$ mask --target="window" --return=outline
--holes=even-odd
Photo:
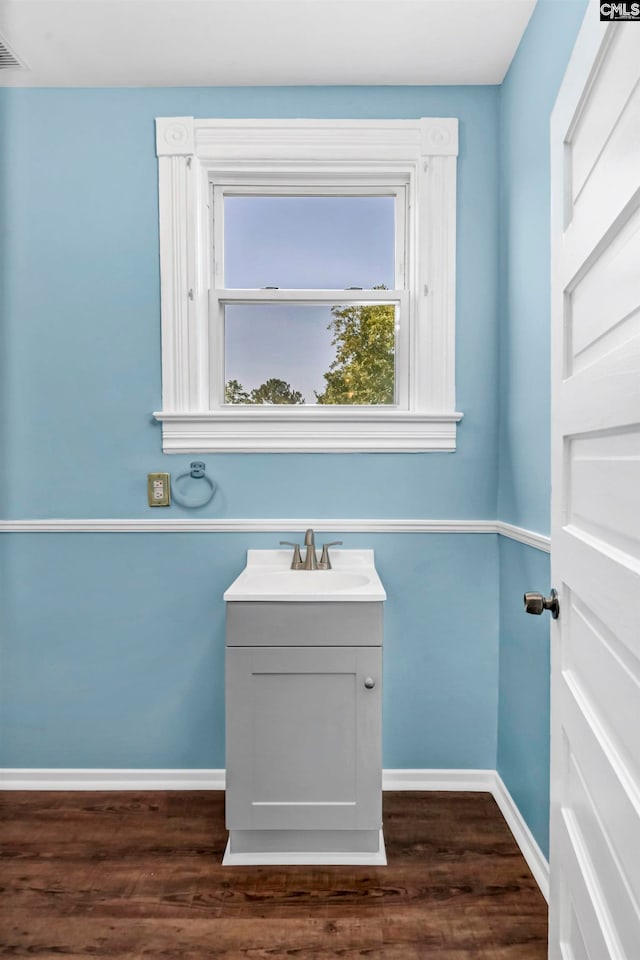
[[[369,186],[356,193],[353,186],[324,188],[292,185],[290,175],[282,185],[251,184],[241,193],[220,183],[213,188],[214,288],[211,296],[210,323],[218,346],[213,360],[212,406],[259,404],[379,406],[406,406],[405,363],[399,364],[408,324],[402,322],[406,309],[404,266],[405,186],[387,186],[376,192]]]
[[[455,412],[454,386],[455,196],[457,121],[239,121],[162,118],[157,120],[157,151],[159,156],[163,379],[163,409],[154,415],[162,421],[164,452],[260,451],[453,450],[459,413]]]

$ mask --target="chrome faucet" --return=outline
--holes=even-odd
[[[328,548],[335,545],[342,545],[344,541],[335,541],[323,544],[321,558],[318,562],[318,570],[329,570],[333,568],[330,560]]]
[[[306,553],[303,562],[303,569],[308,570],[318,570],[318,565],[317,558],[315,549],[314,532],[312,529],[307,529],[305,536],[304,543],[306,547]]]
[[[280,541],[280,545],[285,545],[292,546],[294,549],[292,560],[290,567],[291,570],[298,570],[303,569],[303,562],[301,556],[299,544],[287,541]]]
[[[315,546],[314,532],[311,528],[306,530],[304,543],[306,547],[306,554],[304,560],[302,558],[299,544],[286,541],[280,541],[280,545],[286,545],[294,547],[294,551],[290,569],[295,570],[328,570],[332,569],[328,548],[337,545],[342,545],[343,541],[335,541],[323,544],[321,557],[318,562]]]

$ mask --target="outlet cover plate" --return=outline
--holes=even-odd
[[[155,473],[149,473],[147,479],[147,485],[148,505],[151,507],[166,507],[170,506],[170,473],[157,472]]]

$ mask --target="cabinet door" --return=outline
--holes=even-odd
[[[244,648],[227,648],[227,828],[232,829],[378,829],[381,825],[381,648],[356,647],[326,648]]]

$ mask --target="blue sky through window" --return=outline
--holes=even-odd
[[[224,221],[225,287],[261,288],[266,286],[341,289],[354,286],[369,288],[382,284],[389,288],[394,288],[395,251],[394,220],[394,198],[382,196],[286,196],[231,196],[225,198]]]
[[[395,198],[390,196],[226,196],[224,200],[224,287],[241,288],[345,289],[351,287],[395,287]],[[225,381],[236,379],[249,391],[271,377],[282,379],[304,394],[306,403],[315,403],[314,391],[322,392],[326,383],[323,377],[335,355],[328,326],[331,316],[329,305],[256,304],[227,306],[225,312]]]

